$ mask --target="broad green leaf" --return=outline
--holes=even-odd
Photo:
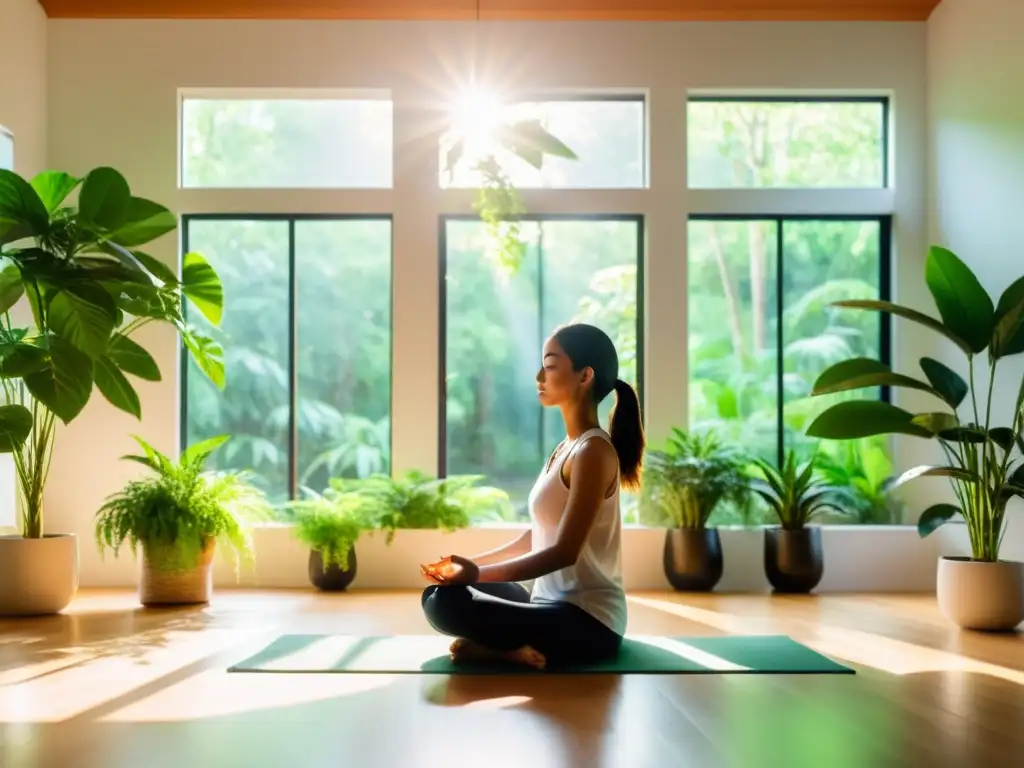
[[[1001,448],[1007,453],[1013,448],[1015,435],[1013,429],[1006,427],[997,427],[989,430],[989,437]]]
[[[49,225],[49,213],[33,187],[19,175],[7,169],[0,169],[0,245],[27,237],[43,235],[47,230]]]
[[[933,412],[929,413],[921,413],[914,416],[913,423],[926,429],[933,435],[938,435],[948,430],[952,430],[957,428],[959,424],[958,418],[954,414],[943,412]]]
[[[884,386],[902,387],[920,390],[941,397],[929,384],[892,371],[889,366],[876,360],[861,357],[840,362],[825,370],[814,383],[811,394],[815,396],[846,391]]]
[[[832,307],[872,310],[891,314],[914,322],[942,334],[968,355],[974,354],[970,344],[951,329],[938,320],[918,311],[890,302],[878,300],[843,300],[831,303]]]
[[[7,313],[14,307],[24,294],[24,285],[20,270],[14,263],[6,263],[0,271],[0,314]]]
[[[114,333],[109,344],[106,355],[112,361],[123,371],[148,381],[161,381],[161,375],[158,365],[149,352],[127,336],[120,333]]]
[[[80,184],[81,180],[61,171],[44,171],[32,179],[31,185],[50,214],[54,213],[73,190]]]
[[[98,389],[113,406],[134,416],[141,420],[141,406],[138,394],[121,371],[110,358],[103,356],[96,360],[95,367],[95,382]]]
[[[942,503],[931,506],[922,513],[918,521],[918,530],[920,538],[925,538],[951,519],[961,513],[959,507],[951,504]]]
[[[993,428],[986,435],[983,429],[973,424],[969,424],[943,430],[937,435],[942,439],[947,441],[968,444],[981,444],[990,440],[1005,450],[1008,450],[1008,445],[1012,445],[1013,437],[1012,431],[1004,427]]]
[[[548,155],[571,159],[577,158],[574,152],[560,140],[548,131],[539,120],[533,119],[500,126],[494,131],[497,141],[505,147],[539,169],[541,167],[544,155]]]
[[[991,343],[992,355],[997,358],[1018,354],[1024,351],[1024,276],[1013,282],[1001,295],[995,313],[995,326]]]
[[[920,365],[930,383],[945,401],[954,409],[958,408],[969,393],[968,385],[960,375],[942,363],[929,357],[923,357],[920,361]]]
[[[184,256],[181,283],[182,291],[195,305],[211,324],[217,325],[221,323],[224,302],[223,287],[217,273],[200,253],[190,252]]]
[[[172,269],[155,258],[149,255],[139,251],[132,251],[131,254],[155,277],[164,283],[170,285],[174,285],[178,284],[178,277]]]
[[[34,398],[65,423],[69,423],[81,413],[91,396],[94,372],[93,361],[86,355],[59,337],[54,337],[50,343],[50,362],[43,370],[24,377],[25,385]]]
[[[132,197],[125,224],[110,235],[110,240],[127,249],[148,243],[177,228],[177,219],[167,208],[144,198]]]
[[[914,414],[886,402],[865,400],[842,402],[829,407],[816,418],[806,430],[808,436],[824,439],[841,440],[855,439],[886,434],[903,434],[921,437],[932,437],[932,433],[923,427],[913,423]]]
[[[120,173],[112,168],[101,167],[93,170],[85,178],[79,197],[78,206],[80,219],[90,225],[109,232],[115,231],[127,222],[132,198],[128,183]]]
[[[205,461],[206,458],[227,441],[231,437],[228,435],[220,435],[200,442],[190,446],[182,452],[180,463],[187,464],[198,459]]]
[[[20,341],[16,343],[8,343],[0,344],[0,378],[22,378],[28,375],[42,370],[48,365],[48,358],[46,349],[35,343]]]
[[[56,333],[90,357],[95,359],[106,350],[116,319],[116,305],[109,292],[96,282],[71,283],[54,296],[51,302],[49,312],[50,325]]]
[[[21,447],[27,439],[33,427],[33,417],[31,412],[23,406],[18,404],[0,405],[0,453],[10,453]]]
[[[945,477],[966,482],[978,482],[980,479],[977,474],[959,467],[921,465],[906,471],[896,478],[891,487],[895,488],[913,480],[923,477]]]
[[[184,343],[194,361],[203,372],[218,389],[223,389],[226,382],[226,374],[222,346],[211,338],[188,327],[179,329]]]
[[[985,350],[992,339],[995,309],[992,300],[968,266],[952,252],[942,247],[932,246],[926,259],[925,278],[944,325],[967,343],[971,351],[976,354]]]

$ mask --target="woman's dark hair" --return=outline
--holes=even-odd
[[[594,326],[583,324],[572,324],[559,327],[552,336],[566,354],[576,372],[588,367],[593,370],[593,381],[591,391],[595,405],[600,404],[614,389],[617,397],[610,418],[609,434],[619,459],[621,483],[626,488],[635,489],[639,487],[645,439],[638,396],[632,386],[618,378],[618,356],[613,343],[606,333]]]

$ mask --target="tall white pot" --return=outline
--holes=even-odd
[[[1011,631],[1024,621],[1024,563],[1011,561],[985,562],[974,561],[969,558],[943,556],[938,563],[937,597],[940,610],[945,617],[964,629],[991,631]]]
[[[14,536],[0,536],[0,616],[27,616],[57,614],[71,603],[79,587],[79,565],[78,538],[73,534],[53,534],[37,539]]]

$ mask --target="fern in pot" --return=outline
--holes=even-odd
[[[355,544],[363,533],[374,528],[374,505],[364,496],[357,492],[341,490],[341,481],[332,480],[329,488],[321,494],[311,493],[304,499],[290,505],[294,521],[294,532],[297,539],[309,548],[308,573],[311,584],[321,591],[345,591],[354,579],[357,571]]]
[[[674,429],[663,448],[648,451],[644,473],[641,510],[645,522],[667,526],[663,555],[663,565],[667,579],[677,591],[711,591],[722,577],[724,564],[719,530],[708,526],[708,521],[719,505],[729,503],[742,509],[748,506],[751,498],[749,479],[743,471],[748,461],[742,452],[724,443],[714,432],[695,433]]]
[[[954,518],[965,523],[970,555],[943,555],[938,562],[937,587],[939,608],[948,619],[965,629],[1011,630],[1024,621],[1024,563],[1002,559],[1000,554],[1007,523],[1007,506],[1014,497],[1024,497],[1024,381],[1018,369],[1007,370],[1006,359],[1024,354],[1024,276],[1014,280],[995,302],[969,267],[950,250],[933,245],[927,255],[924,278],[939,317],[891,302],[862,300],[838,302],[838,307],[882,312],[916,324],[936,333],[966,360],[961,373],[931,357],[919,358],[920,376],[898,373],[880,361],[862,357],[841,361],[822,372],[811,391],[814,397],[886,386],[926,393],[936,405],[917,413],[878,400],[851,400],[830,406],[807,428],[807,435],[829,440],[851,440],[878,435],[903,435],[937,442],[945,458],[944,462],[910,468],[897,479],[895,486],[926,477],[941,478],[950,483],[951,498],[921,511],[917,529],[924,538]],[[997,397],[998,372],[1008,373],[1006,384],[1015,394],[1012,400]]]
[[[760,459],[755,462],[763,477],[754,481],[753,489],[768,505],[779,520],[779,526],[766,528],[764,543],[764,569],[769,582],[778,593],[808,593],[817,586],[823,576],[824,560],[820,526],[810,526],[811,520],[828,509],[843,515],[845,510],[837,504],[838,491],[817,475],[813,458],[800,467],[794,450],[786,453],[782,468],[777,468]]]
[[[108,498],[97,514],[95,525],[96,540],[102,554],[109,547],[117,557],[126,542],[134,555],[142,550],[140,600],[143,605],[195,604],[210,602],[212,591],[212,567],[215,550],[218,545],[232,554],[237,575],[242,559],[252,560],[251,523],[270,520],[272,509],[264,494],[248,481],[244,473],[206,471],[205,464],[210,455],[229,438],[221,436],[197,444],[183,451],[178,461],[174,461],[140,438],[135,437],[144,455],[130,455],[122,458],[140,463],[151,471],[149,476],[129,482],[122,490]]]

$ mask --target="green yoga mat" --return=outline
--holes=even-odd
[[[496,663],[452,664],[447,652],[452,638],[437,635],[362,636],[353,635],[282,635],[260,652],[229,668],[228,672],[269,673],[375,673],[398,674],[540,674],[533,670],[515,665]],[[587,674],[853,674],[854,670],[841,665],[785,636],[753,635],[712,637],[669,637],[633,636],[626,639],[617,658],[607,662],[564,669],[551,669],[547,672]]]

